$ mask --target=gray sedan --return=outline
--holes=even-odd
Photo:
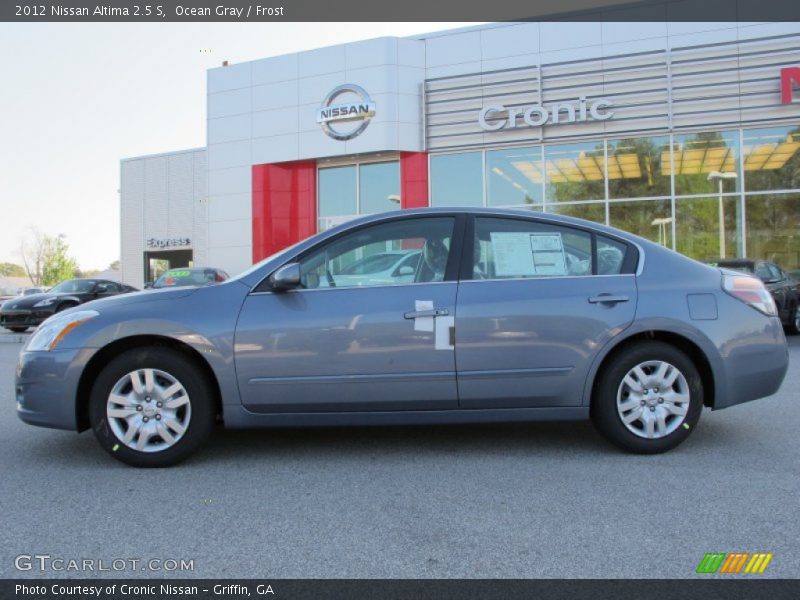
[[[110,455],[135,466],[169,466],[198,449],[219,420],[228,428],[489,422],[590,419],[611,442],[633,453],[659,453],[675,447],[694,431],[704,406],[717,410],[773,394],[780,386],[788,366],[787,346],[772,297],[757,278],[704,265],[630,234],[577,219],[523,211],[466,209],[417,209],[364,217],[315,236],[260,262],[237,277],[215,286],[150,291],[100,300],[57,314],[38,327],[21,353],[16,374],[17,410],[22,420],[36,425],[81,431],[91,428]],[[373,254],[420,252],[413,271],[388,282],[384,272],[373,281],[366,274],[353,286],[341,274]]]

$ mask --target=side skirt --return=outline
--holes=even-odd
[[[384,426],[399,425],[456,424],[498,423],[587,420],[589,416],[589,407],[551,407],[535,408],[446,410],[438,411],[385,411],[363,412],[289,413],[252,413],[240,405],[225,405],[224,410],[224,420],[226,428],[293,427]]]

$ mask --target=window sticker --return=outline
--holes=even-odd
[[[562,276],[567,275],[567,265],[561,233],[492,232],[490,235],[496,276],[507,277]]]
[[[414,319],[414,330],[422,332],[434,332],[434,319],[433,315],[428,317],[418,317]],[[434,306],[434,302],[431,300],[415,300],[415,311],[422,311],[433,310]]]
[[[559,276],[563,276],[567,275],[567,267],[562,238],[560,232],[554,233],[534,233],[530,234],[530,244],[537,275]]]
[[[491,232],[491,242],[496,276],[515,277],[535,276],[536,272],[531,245],[530,234],[522,232]]]

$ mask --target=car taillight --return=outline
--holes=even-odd
[[[760,280],[754,277],[742,275],[733,275],[723,274],[723,288],[727,293],[758,310],[768,316],[777,316],[777,309],[775,303],[771,295]]]

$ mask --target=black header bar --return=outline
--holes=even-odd
[[[485,600],[602,600],[606,599],[709,600],[750,600],[756,598],[768,598],[772,600],[794,600],[800,596],[800,581],[758,579],[754,577],[727,578],[706,576],[688,580],[341,580],[284,580],[280,579],[220,580],[199,579],[169,580],[142,579],[134,580],[112,579],[0,580],[0,599],[5,600],[82,600],[89,598],[100,600],[201,600],[222,599],[239,600],[245,598],[260,600],[354,600],[370,599],[391,600],[445,600],[466,598]]]
[[[577,21],[708,21],[735,22],[800,21],[800,0],[466,0],[154,0],[3,0],[0,4],[0,21],[13,22],[304,22],[462,21],[466,22],[546,20]]]

